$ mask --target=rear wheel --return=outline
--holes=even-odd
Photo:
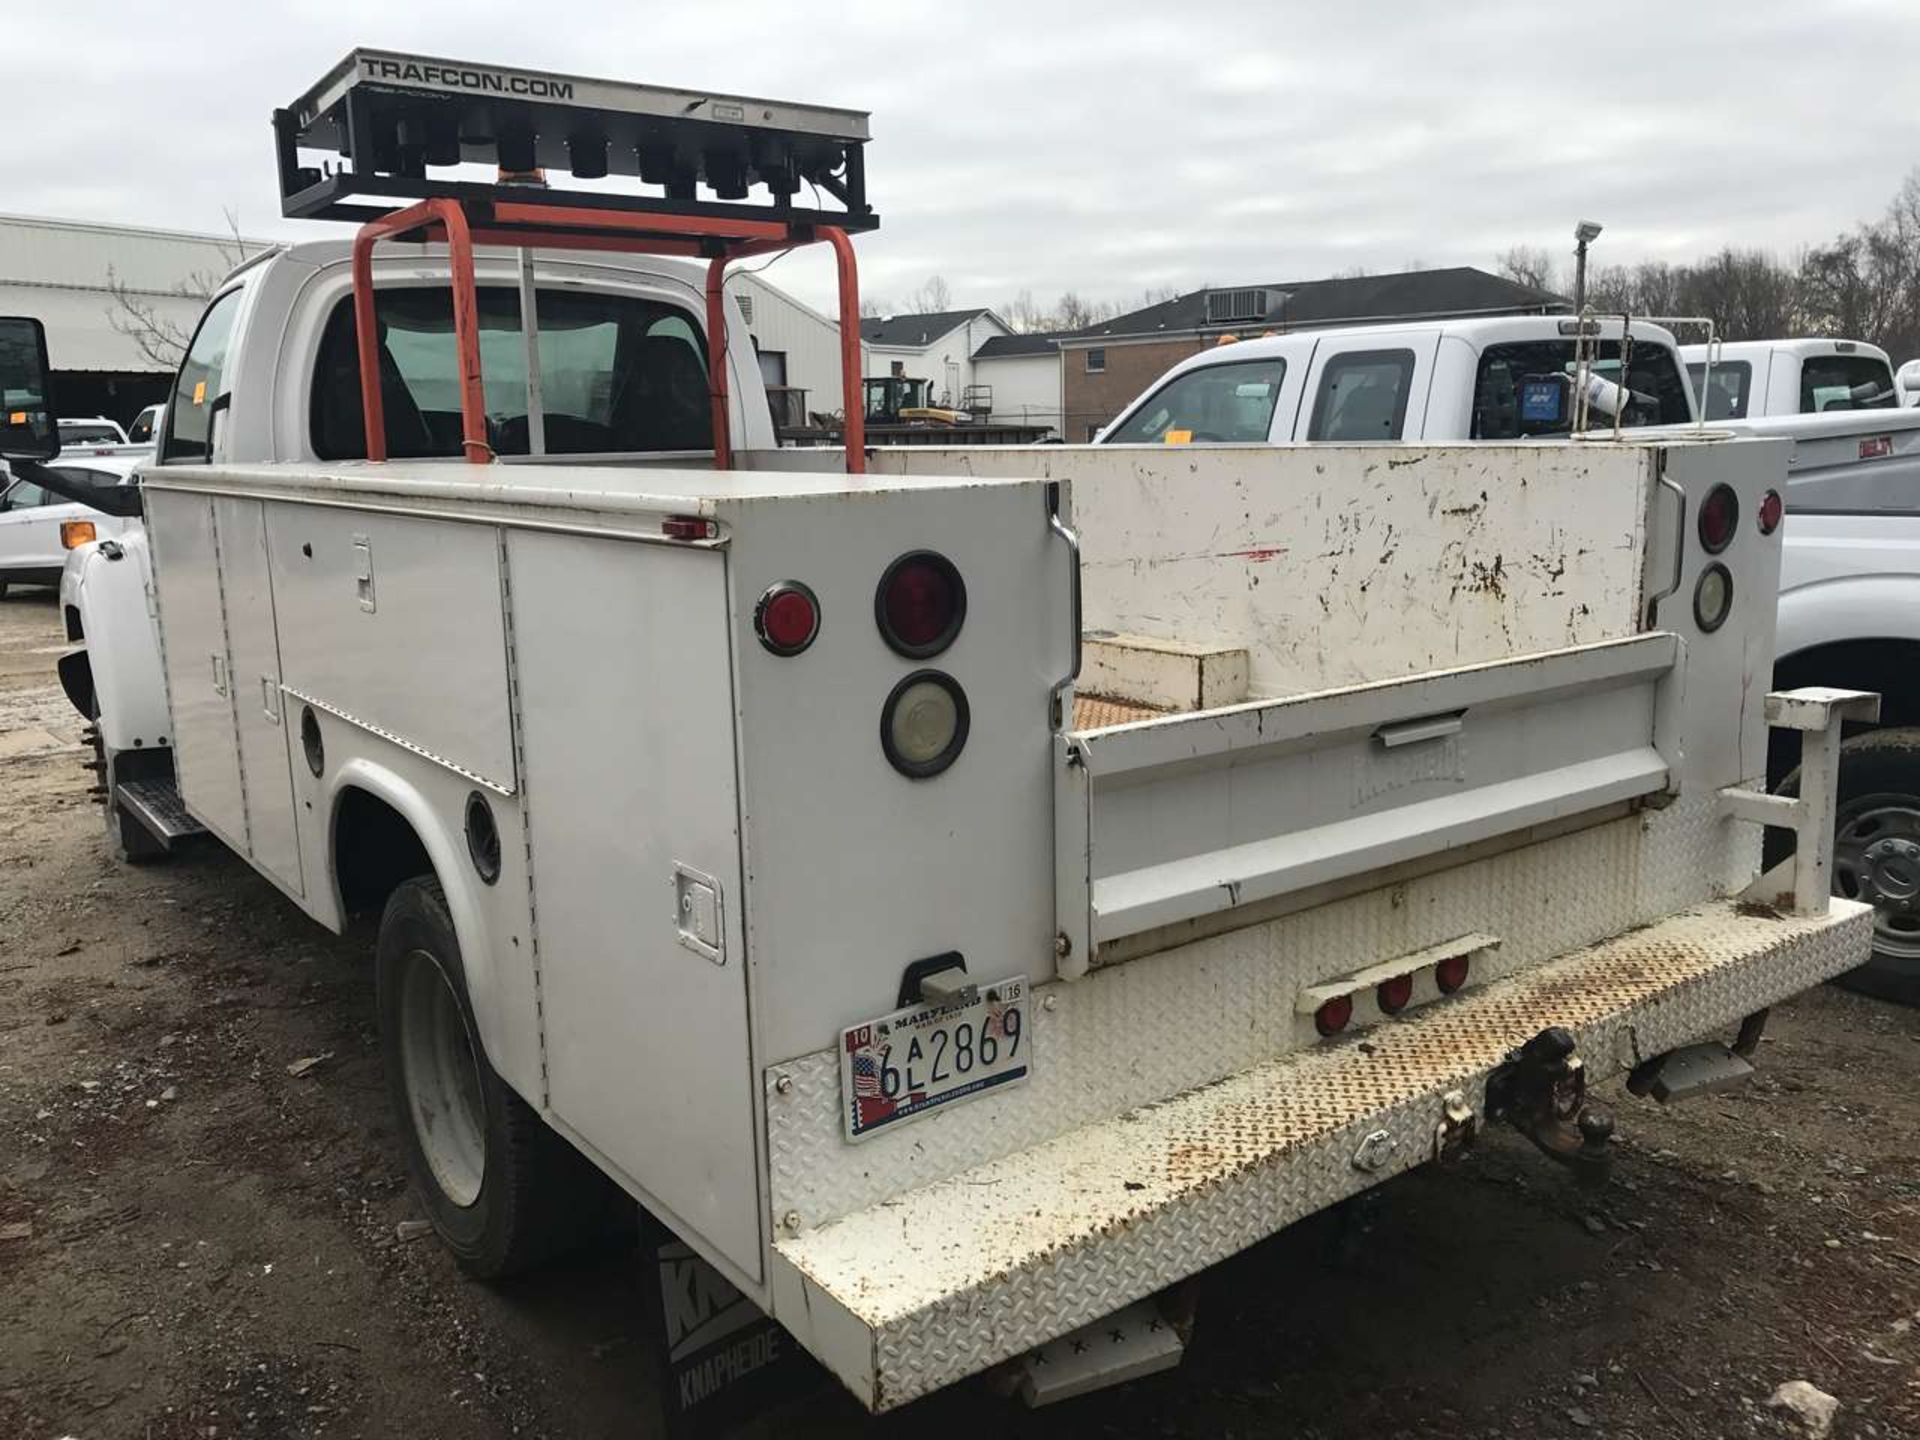
[[[1909,1003],[1920,1003],[1920,729],[1887,729],[1854,736],[1841,744],[1833,859],[1834,893],[1875,905],[1874,952],[1870,962],[1840,979],[1848,987]]]
[[[633,1207],[620,1192],[504,1083],[487,1060],[474,1022],[456,938],[440,884],[422,876],[397,886],[382,915],[376,958],[377,1005],[385,1069],[413,1185],[434,1228],[465,1270],[481,1278],[504,1277],[605,1237]]]

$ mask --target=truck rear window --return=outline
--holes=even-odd
[[[1747,417],[1752,373],[1751,364],[1742,360],[1712,365],[1710,375],[1706,363],[1690,363],[1687,368],[1704,420],[1743,419]]]
[[[628,296],[540,290],[536,298],[546,454],[626,453],[710,449],[713,439],[702,333],[690,313],[670,304]],[[450,290],[433,286],[378,291],[381,383],[389,454],[395,458],[456,457],[462,453],[460,399]],[[516,289],[484,286],[478,290],[487,432],[496,454],[530,454],[525,348]],[[355,327],[350,296],[339,301],[325,326],[313,383],[310,440],[322,459],[364,458],[366,454]]]
[[[1859,355],[1807,357],[1802,366],[1800,409],[1803,414],[1862,409],[1896,408],[1898,403],[1890,367],[1878,358]]]
[[[1573,423],[1572,384],[1575,368],[1575,341],[1570,338],[1494,345],[1484,350],[1478,366],[1471,431],[1471,438],[1502,439],[1569,433]],[[1689,385],[1669,347],[1650,341],[1632,346],[1620,423],[1629,427],[1689,423],[1693,418]],[[1616,387],[1622,384],[1619,340],[1600,340],[1590,373]],[[1612,429],[1615,415],[1596,405],[1591,409],[1588,429]]]
[[[1272,358],[1208,365],[1183,372],[1167,382],[1106,437],[1105,443],[1216,442],[1266,443],[1285,371],[1284,358]]]

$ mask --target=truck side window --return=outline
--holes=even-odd
[[[1801,368],[1801,413],[1816,413],[1862,409],[1896,408],[1898,403],[1889,366],[1873,357],[1856,355],[1807,357]]]
[[[1482,354],[1477,371],[1470,439],[1500,439],[1567,434],[1571,430],[1574,406],[1572,393],[1576,359],[1573,338],[1490,345]],[[1627,404],[1620,421],[1625,427],[1690,423],[1692,389],[1669,346],[1649,340],[1631,347],[1628,373],[1624,378]],[[1589,374],[1614,386],[1622,384],[1620,340],[1598,339]],[[1589,429],[1612,429],[1615,417],[1596,405],[1590,409]]]
[[[1713,365],[1710,375],[1704,363],[1690,363],[1687,368],[1704,420],[1743,419],[1747,416],[1752,369],[1749,362],[1735,361]]]
[[[1162,386],[1107,438],[1106,443],[1215,442],[1266,443],[1285,372],[1285,360],[1278,356],[1263,359],[1212,364],[1183,372]]]
[[[1310,441],[1388,441],[1402,438],[1415,357],[1411,349],[1351,352],[1335,356],[1324,366],[1307,437]]]
[[[203,316],[183,360],[174,385],[158,459],[162,464],[180,461],[206,461],[210,459],[213,404],[223,392],[223,375],[242,290],[235,288],[216,298]]]
[[[712,441],[703,334],[686,314],[669,304],[627,296],[540,289],[537,297],[545,442],[547,454],[627,453],[710,449]],[[450,290],[435,286],[384,289],[378,293],[379,363],[389,454],[395,458],[456,457],[461,454],[462,422]],[[477,291],[488,442],[501,455],[529,454],[525,354],[516,289],[484,286]],[[365,447],[356,335],[351,298],[343,297],[330,315],[321,340],[313,384],[309,438],[321,459],[364,458]]]

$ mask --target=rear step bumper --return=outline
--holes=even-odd
[[[1591,1078],[1600,1079],[1704,1037],[1865,961],[1871,944],[1871,909],[1838,899],[1824,916],[1790,916],[1732,900],[1685,912],[1332,1044],[1262,1064],[1230,1078],[980,1166],[775,1244],[772,1275],[776,1316],[872,1410],[887,1410],[994,1365],[1173,1284],[1343,1198],[1434,1157],[1439,1135],[1458,1130],[1460,1100],[1482,1115],[1487,1078],[1517,1046],[1552,1024],[1572,1031]]]

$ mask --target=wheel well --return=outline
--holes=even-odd
[[[1813,685],[1873,691],[1882,695],[1880,726],[1906,726],[1920,724],[1920,641],[1884,638],[1831,642],[1779,658],[1774,668],[1773,689],[1784,690]],[[1769,784],[1777,784],[1798,762],[1798,745],[1790,734],[1776,730],[1769,735]],[[1848,733],[1871,727],[1849,725]]]
[[[1897,639],[1864,639],[1828,643],[1778,659],[1774,672],[1774,689],[1788,689],[1814,685],[1876,691],[1882,696],[1881,725],[1908,725],[1920,723],[1920,641]]]
[[[343,910],[348,916],[380,910],[393,890],[405,880],[435,871],[430,858],[414,828],[401,813],[385,801],[355,786],[342,792],[335,813],[332,844],[337,881]]]

